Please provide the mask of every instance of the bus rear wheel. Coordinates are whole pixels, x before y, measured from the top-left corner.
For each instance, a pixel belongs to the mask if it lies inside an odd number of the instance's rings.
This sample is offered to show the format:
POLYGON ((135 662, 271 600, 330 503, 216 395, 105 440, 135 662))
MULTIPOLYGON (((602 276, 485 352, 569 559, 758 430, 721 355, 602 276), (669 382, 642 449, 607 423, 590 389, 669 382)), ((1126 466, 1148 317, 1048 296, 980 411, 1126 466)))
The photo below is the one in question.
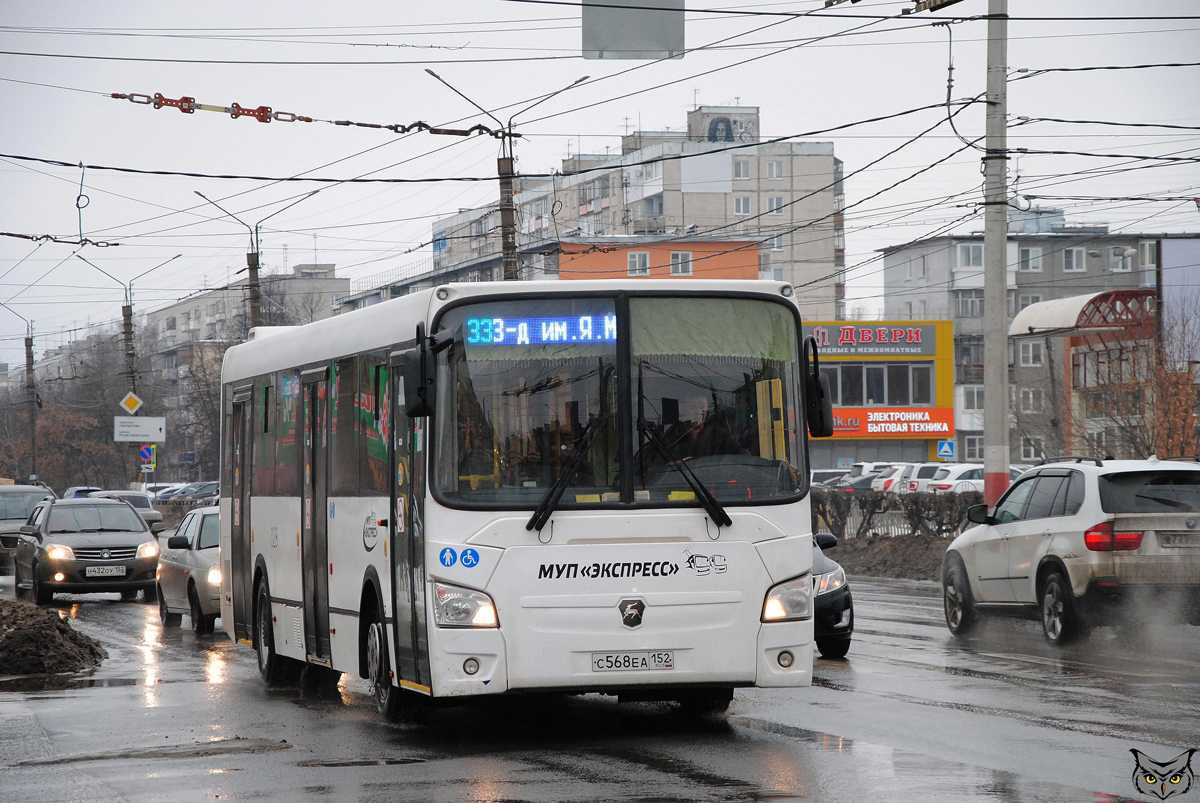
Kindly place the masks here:
POLYGON ((304 665, 293 659, 278 655, 274 647, 272 613, 268 583, 265 577, 259 585, 256 597, 254 643, 258 658, 258 668, 263 680, 270 686, 278 686, 295 682, 304 665))

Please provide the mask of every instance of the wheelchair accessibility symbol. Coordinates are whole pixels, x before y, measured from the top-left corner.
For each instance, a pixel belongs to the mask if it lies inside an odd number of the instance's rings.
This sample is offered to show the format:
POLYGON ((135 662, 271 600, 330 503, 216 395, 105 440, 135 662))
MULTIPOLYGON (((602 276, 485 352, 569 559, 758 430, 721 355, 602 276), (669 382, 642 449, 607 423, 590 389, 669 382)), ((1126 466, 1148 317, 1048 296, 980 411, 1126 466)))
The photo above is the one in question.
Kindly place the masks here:
POLYGON ((454 549, 450 548, 445 548, 440 552, 439 559, 441 564, 446 567, 451 567, 457 562, 458 556, 454 549))
POLYGON ((461 563, 464 568, 472 568, 479 564, 479 555, 476 550, 468 548, 463 550, 461 554, 461 563))

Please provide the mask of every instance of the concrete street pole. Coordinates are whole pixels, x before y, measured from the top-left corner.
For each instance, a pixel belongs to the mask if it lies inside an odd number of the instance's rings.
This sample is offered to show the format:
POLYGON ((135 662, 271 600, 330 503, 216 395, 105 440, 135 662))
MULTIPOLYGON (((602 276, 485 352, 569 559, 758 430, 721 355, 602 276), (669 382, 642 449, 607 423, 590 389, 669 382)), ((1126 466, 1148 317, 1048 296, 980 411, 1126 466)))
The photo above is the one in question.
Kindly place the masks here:
POLYGON ((511 130, 506 130, 503 142, 506 153, 498 159, 498 169, 500 192, 500 203, 499 207, 501 224, 503 267, 503 280, 508 281, 516 281, 520 279, 517 246, 513 177, 514 161, 512 155, 511 130))
POLYGON ((1007 243, 1006 120, 1007 41, 1007 0, 989 0, 988 19, 985 144, 984 169, 985 174, 984 289, 984 457, 985 501, 991 509, 1009 485, 1010 452, 1009 448, 1010 406, 1008 372, 1007 243))
POLYGON ((31 482, 37 479, 37 439, 36 435, 37 417, 36 391, 34 377, 34 361, 32 327, 30 327, 29 335, 25 339, 25 349, 26 365, 25 369, 26 385, 26 391, 29 414, 30 446, 30 469, 28 481, 31 482))

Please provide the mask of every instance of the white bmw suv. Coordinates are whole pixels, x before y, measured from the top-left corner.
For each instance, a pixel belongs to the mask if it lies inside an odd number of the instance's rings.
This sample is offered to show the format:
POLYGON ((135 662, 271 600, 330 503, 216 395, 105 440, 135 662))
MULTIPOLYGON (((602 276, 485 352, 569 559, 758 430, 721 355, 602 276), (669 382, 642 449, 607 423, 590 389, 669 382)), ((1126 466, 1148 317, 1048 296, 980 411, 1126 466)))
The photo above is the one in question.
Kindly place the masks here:
POLYGON ((1200 464, 1179 461, 1066 458, 1028 470, 1010 487, 989 517, 985 504, 969 508, 968 519, 978 525, 965 531, 949 545, 942 567, 945 615, 948 627, 955 636, 968 633, 982 614, 1006 614, 1040 619, 1048 642, 1058 645, 1088 631, 1092 625, 1119 624, 1152 611, 1192 624, 1200 624, 1200 464))

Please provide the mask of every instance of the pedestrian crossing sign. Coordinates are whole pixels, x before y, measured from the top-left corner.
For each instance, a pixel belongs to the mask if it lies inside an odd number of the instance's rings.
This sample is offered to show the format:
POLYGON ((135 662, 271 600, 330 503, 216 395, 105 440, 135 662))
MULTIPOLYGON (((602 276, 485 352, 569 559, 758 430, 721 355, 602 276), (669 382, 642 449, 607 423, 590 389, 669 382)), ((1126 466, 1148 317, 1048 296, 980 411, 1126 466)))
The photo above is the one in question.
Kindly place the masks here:
POLYGON ((951 440, 943 440, 937 442, 937 457, 945 459, 953 459, 955 456, 955 441, 951 440))

